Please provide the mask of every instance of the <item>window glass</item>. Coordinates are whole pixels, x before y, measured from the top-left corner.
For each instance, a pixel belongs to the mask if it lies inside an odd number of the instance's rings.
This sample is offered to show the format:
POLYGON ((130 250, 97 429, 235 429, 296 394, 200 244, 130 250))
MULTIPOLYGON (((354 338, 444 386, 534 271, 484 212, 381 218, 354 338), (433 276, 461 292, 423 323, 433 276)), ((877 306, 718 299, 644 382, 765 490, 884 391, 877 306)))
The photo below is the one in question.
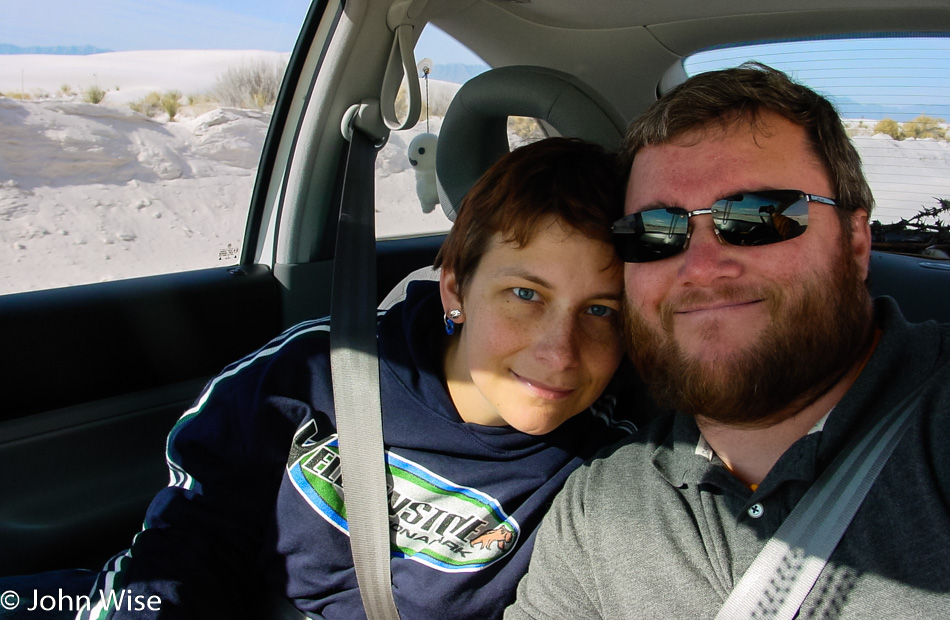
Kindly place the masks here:
MULTIPOLYGON (((435 145, 445 113, 456 93, 463 83, 490 68, 485 62, 452 37, 430 24, 426 26, 414 50, 419 69, 418 76, 423 103, 419 123, 410 129, 391 132, 389 140, 378 156, 376 165, 376 234, 381 239, 445 233, 453 223, 446 217, 438 200, 435 177, 435 145)), ((536 119, 524 117, 510 117, 508 124, 508 142, 511 150, 547 137, 545 130, 536 119)), ((403 119, 407 109, 405 81, 396 102, 396 114, 403 119)))
POLYGON ((310 3, 306 0, 276 0, 267 3, 215 0, 148 2, 141 0, 50 0, 43 2, 6 3, 0 23, 0 268, 0 294, 235 264, 240 254, 251 191, 277 88, 310 3))
MULTIPOLYGON (((451 226, 451 221, 445 216, 435 193, 434 143, 448 106, 461 84, 490 67, 456 40, 432 25, 426 25, 416 46, 415 55, 420 68, 418 75, 423 102, 420 121, 411 129, 391 132, 388 143, 379 153, 376 164, 376 229, 378 238, 392 238, 446 232, 451 226), (410 145, 415 153, 410 155, 410 145), (428 74, 423 70, 429 66, 428 74)), ((397 114, 405 114, 405 100, 400 97, 397 101, 397 114)))
MULTIPOLYGON (((872 219, 887 224, 915 217, 928 210, 947 208, 950 197, 950 145, 947 141, 948 120, 950 116, 950 38, 896 38, 879 37, 788 42, 709 50, 684 59, 687 75, 738 65, 752 59, 789 73, 798 81, 825 95, 836 105, 862 158, 865 173, 874 193, 876 204, 872 219)), ((930 222, 949 219, 945 210, 942 216, 930 218, 930 222)))
POLYGON ((548 137, 548 133, 537 119, 528 117, 511 116, 508 121, 508 136, 509 148, 512 150, 543 139, 548 137))

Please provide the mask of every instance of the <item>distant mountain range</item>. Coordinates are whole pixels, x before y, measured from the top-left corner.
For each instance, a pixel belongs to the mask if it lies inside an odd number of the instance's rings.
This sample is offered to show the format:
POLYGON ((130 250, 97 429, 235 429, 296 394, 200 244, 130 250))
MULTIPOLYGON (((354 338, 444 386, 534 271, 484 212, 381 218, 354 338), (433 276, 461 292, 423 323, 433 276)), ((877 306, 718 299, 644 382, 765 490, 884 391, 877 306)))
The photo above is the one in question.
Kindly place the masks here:
POLYGON ((37 46, 23 47, 7 44, 0 44, 0 55, 42 54, 59 55, 86 55, 109 52, 113 50, 97 48, 91 45, 79 46, 37 46))
POLYGON ((847 97, 840 97, 832 99, 842 118, 857 119, 863 118, 872 119, 879 119, 888 118, 900 122, 910 121, 920 115, 925 115, 946 120, 948 116, 948 105, 940 103, 930 105, 922 104, 909 105, 861 103, 847 97))

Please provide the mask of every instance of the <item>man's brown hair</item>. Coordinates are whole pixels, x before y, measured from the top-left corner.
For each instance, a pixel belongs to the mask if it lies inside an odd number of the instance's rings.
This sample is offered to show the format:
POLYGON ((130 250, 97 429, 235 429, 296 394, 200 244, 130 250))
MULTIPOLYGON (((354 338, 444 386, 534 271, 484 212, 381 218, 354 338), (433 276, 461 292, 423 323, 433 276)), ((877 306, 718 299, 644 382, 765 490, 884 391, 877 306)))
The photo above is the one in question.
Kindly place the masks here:
POLYGON ((834 198, 840 207, 839 216, 843 217, 861 207, 870 214, 873 206, 873 196, 861 169, 860 156, 846 133, 837 111, 829 101, 812 90, 793 81, 784 73, 759 63, 745 63, 741 67, 699 74, 674 88, 651 106, 629 126, 620 155, 621 164, 628 173, 638 150, 645 146, 665 143, 691 132, 715 125, 725 128, 736 122, 750 122, 754 131, 759 129, 759 115, 763 112, 774 113, 803 128, 815 153, 819 157, 829 174, 836 192, 834 198))

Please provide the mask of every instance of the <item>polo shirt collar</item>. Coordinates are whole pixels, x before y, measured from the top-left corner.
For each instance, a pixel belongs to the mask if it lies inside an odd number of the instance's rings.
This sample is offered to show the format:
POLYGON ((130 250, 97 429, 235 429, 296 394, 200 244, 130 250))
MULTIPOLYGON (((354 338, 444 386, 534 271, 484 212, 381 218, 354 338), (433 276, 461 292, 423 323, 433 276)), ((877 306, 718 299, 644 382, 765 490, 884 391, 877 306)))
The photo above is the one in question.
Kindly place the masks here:
MULTIPOLYGON (((888 402, 907 393, 920 381, 919 368, 934 366, 937 352, 932 345, 940 328, 933 322, 914 326, 906 323, 893 300, 889 298, 880 298, 875 301, 875 316, 883 332, 881 339, 862 373, 842 400, 804 437, 795 442, 780 458, 758 488, 757 495, 767 495, 789 480, 813 481, 853 435, 856 427, 869 410, 892 405, 888 402), (907 356, 916 351, 926 359, 916 358, 913 364, 907 363, 907 356), (901 370, 908 367, 917 369, 913 372, 901 370)), ((652 461, 659 474, 673 486, 682 488, 691 485, 710 484, 726 490, 750 494, 748 488, 731 474, 705 442, 694 419, 686 414, 675 413, 671 423, 658 426, 668 431, 656 437, 652 461)))

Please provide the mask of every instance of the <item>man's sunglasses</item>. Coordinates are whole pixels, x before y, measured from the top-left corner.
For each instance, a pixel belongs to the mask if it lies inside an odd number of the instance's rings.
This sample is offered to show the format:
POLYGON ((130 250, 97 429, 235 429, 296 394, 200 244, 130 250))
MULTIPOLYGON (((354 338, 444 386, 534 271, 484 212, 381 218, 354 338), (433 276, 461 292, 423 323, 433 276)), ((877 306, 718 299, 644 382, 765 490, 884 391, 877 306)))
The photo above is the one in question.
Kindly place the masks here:
POLYGON ((660 207, 625 216, 612 225, 612 237, 618 253, 623 261, 638 263, 655 261, 671 257, 685 250, 690 237, 689 218, 700 215, 711 215, 717 234, 722 241, 739 246, 761 246, 792 239, 804 233, 807 227, 809 202, 838 206, 833 199, 809 194, 796 190, 763 190, 730 196, 717 201, 709 208, 688 212, 680 207, 660 207))

